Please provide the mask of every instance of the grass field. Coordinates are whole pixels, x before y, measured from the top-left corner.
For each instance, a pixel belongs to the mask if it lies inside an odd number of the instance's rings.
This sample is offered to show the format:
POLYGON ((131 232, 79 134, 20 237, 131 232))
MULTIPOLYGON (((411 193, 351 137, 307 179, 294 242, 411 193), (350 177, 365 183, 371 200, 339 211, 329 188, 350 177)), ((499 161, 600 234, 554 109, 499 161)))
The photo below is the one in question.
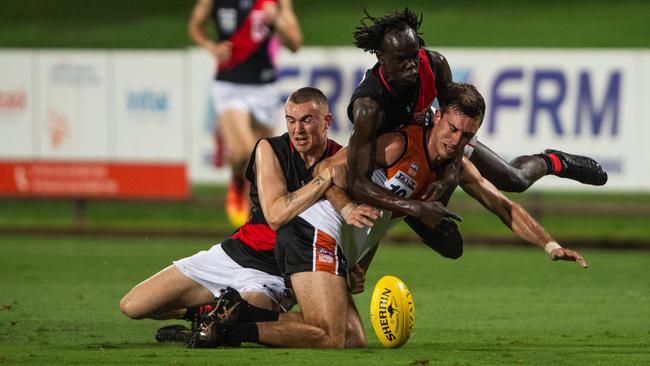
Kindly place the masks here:
MULTIPOLYGON (((129 320, 119 312, 118 301, 131 287, 174 260, 194 253, 222 239, 231 229, 222 210, 223 187, 194 187, 194 201, 177 203, 94 201, 87 203, 83 227, 92 230, 138 230, 138 235, 112 237, 49 235, 48 230, 77 228, 73 203, 66 200, 0 199, 0 229, 45 229, 45 235, 0 234, 0 365, 256 365, 558 365, 650 365, 650 251, 616 251, 600 249, 580 249, 592 268, 583 271, 573 263, 550 263, 541 250, 533 248, 491 247, 471 242, 460 261, 447 261, 421 245, 383 245, 370 271, 366 293, 355 297, 367 327, 368 349, 336 351, 269 349, 248 344, 239 349, 189 350, 177 345, 160 345, 153 340, 154 330, 165 323, 129 320), (383 274, 395 274, 408 284, 415 299, 417 318, 413 337, 402 349, 383 350, 368 325, 368 303, 372 285, 383 274), (163 238, 147 232, 176 231, 175 237, 163 238), (178 237, 183 232, 204 232, 204 238, 178 237)), ((650 0, 540 1, 497 0, 483 3, 474 1, 365 1, 373 15, 408 6, 425 15, 422 31, 429 47, 573 47, 650 48, 650 0)), ((191 46, 185 30, 193 1, 150 0, 99 2, 80 0, 3 0, 0 15, 0 47, 147 48, 175 48, 191 46)), ((511 196, 524 204, 563 245, 571 246, 572 240, 635 240, 650 248, 650 194, 531 193, 511 196)), ((307 46, 352 45, 352 33, 361 16, 358 1, 334 0, 323 2, 293 0, 307 46)), ((460 227, 465 236, 513 237, 496 219, 484 213, 463 194, 455 196, 452 208, 465 218, 460 227)), ((401 225, 395 232, 408 238, 409 230, 401 225)))
MULTIPOLYGON (((422 30, 429 47, 575 47, 650 48, 650 24, 647 20, 650 13, 650 2, 643 0, 610 1, 606 0, 579 1, 575 0, 536 0, 523 2, 514 0, 476 1, 374 0, 364 2, 373 16, 409 6, 425 16, 422 30)), ((0 47, 163 48, 185 47, 191 44, 186 31, 187 23, 194 1, 164 0, 113 1, 109 3, 80 0, 39 1, 35 0, 3 0, 0 15, 0 47)), ((352 45, 352 33, 361 18, 360 1, 332 0, 323 2, 294 0, 294 8, 300 20, 306 45, 352 45)))
MULTIPOLYGON (((524 205, 546 228, 555 238, 570 245, 572 240, 591 241, 633 241, 650 246, 650 193, 621 193, 617 194, 528 192, 523 194, 511 194, 512 199, 524 205)), ((209 236, 223 237, 233 230, 227 221, 223 209, 224 186, 194 186, 191 202, 177 202, 89 201, 86 206, 84 228, 91 230, 136 230, 140 232, 172 231, 203 232, 209 236)), ((66 200, 24 200, 3 198, 0 202, 0 230, 8 228, 22 228, 71 229, 75 227, 74 202, 66 200)), ((499 220, 459 190, 452 200, 450 207, 465 219, 460 225, 464 235, 469 238, 500 238, 511 240, 515 237, 499 220)), ((415 240, 415 236, 405 224, 397 228, 393 233, 415 240)))
MULTIPOLYGON (((368 333, 369 347, 363 350, 328 351, 269 349, 246 345, 240 349, 188 350, 176 345, 159 345, 153 339, 153 333, 163 322, 129 320, 120 313, 118 303, 122 295, 134 285, 173 260, 196 252, 211 243, 194 240, 119 239, 30 236, 0 236, 0 364, 59 365, 63 364, 180 365, 226 365, 271 364, 294 365, 493 365, 634 365, 647 364, 650 344, 650 285, 647 274, 650 258, 649 252, 591 250, 583 251, 592 268, 583 271, 574 263, 551 263, 539 249, 471 247, 459 261, 446 261, 420 245, 387 245, 381 248, 369 274, 369 287, 383 274, 395 274, 410 286, 415 301, 417 318, 413 337, 402 349, 392 350, 382 349, 372 333, 368 333)), ((355 298, 369 332, 367 314, 369 296, 367 292, 355 298)))

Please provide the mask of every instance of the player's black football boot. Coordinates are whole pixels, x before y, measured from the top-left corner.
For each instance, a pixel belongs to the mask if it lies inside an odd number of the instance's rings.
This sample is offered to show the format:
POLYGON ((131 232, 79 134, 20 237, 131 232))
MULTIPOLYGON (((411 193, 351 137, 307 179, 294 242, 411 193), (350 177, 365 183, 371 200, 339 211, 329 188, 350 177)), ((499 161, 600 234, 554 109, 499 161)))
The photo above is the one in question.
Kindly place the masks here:
POLYGON ((570 154, 557 150, 547 149, 544 153, 554 161, 554 167, 559 159, 560 166, 555 168, 555 174, 561 177, 575 180, 584 184, 597 185, 597 186, 604 185, 608 179, 608 175, 598 162, 591 158, 583 156, 570 154))
POLYGON ((176 324, 174 325, 169 325, 161 328, 157 330, 155 334, 155 338, 157 341, 162 343, 167 342, 176 342, 183 343, 187 342, 193 332, 188 328, 183 325, 176 324))
POLYGON ((189 308, 183 319, 187 320, 191 322, 191 328, 189 329, 185 326, 180 324, 165 326, 156 330, 155 339, 159 342, 175 342, 186 343, 192 332, 196 330, 202 322, 206 319, 208 314, 213 310, 213 305, 211 304, 189 308))
POLYGON ((228 287, 220 291, 220 295, 216 299, 211 312, 207 314, 207 319, 223 324, 234 324, 239 322, 240 318, 240 312, 245 304, 238 291, 232 288, 228 287))
POLYGON ((196 330, 192 332, 186 343, 188 348, 215 348, 221 346, 237 346, 234 344, 226 344, 225 337, 229 326, 218 322, 213 319, 206 319, 196 330))
POLYGON ((241 297, 238 291, 232 288, 228 287, 226 289, 222 289, 212 305, 212 311, 206 314, 198 326, 193 325, 192 333, 187 342, 188 348, 213 348, 221 346, 232 347, 238 347, 242 343, 238 342, 226 341, 225 337, 231 325, 239 322, 240 318, 240 311, 245 302, 241 297))

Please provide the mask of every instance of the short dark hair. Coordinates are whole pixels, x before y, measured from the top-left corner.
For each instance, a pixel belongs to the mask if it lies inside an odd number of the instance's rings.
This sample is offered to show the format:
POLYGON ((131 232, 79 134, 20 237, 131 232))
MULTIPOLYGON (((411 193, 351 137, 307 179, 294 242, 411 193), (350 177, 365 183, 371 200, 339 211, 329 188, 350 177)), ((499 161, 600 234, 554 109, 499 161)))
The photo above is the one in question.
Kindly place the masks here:
POLYGON ((324 93, 320 90, 316 88, 312 87, 303 87, 295 91, 288 97, 288 101, 296 104, 300 104, 308 102, 313 101, 319 104, 323 104, 328 105, 328 100, 324 93))
POLYGON ((452 109, 465 115, 471 118, 479 118, 482 123, 483 118, 484 118, 486 106, 485 102, 482 96, 478 91, 475 86, 465 83, 455 83, 454 82, 447 84, 444 94, 439 96, 440 108, 441 114, 443 114, 449 110, 452 109))
POLYGON ((361 25, 357 27, 353 34, 355 46, 367 52, 374 53, 382 50, 382 43, 385 35, 392 31, 402 31, 410 28, 416 33, 421 47, 426 46, 418 31, 422 22, 422 14, 419 18, 412 10, 407 7, 401 12, 395 11, 383 17, 374 17, 369 14, 365 6, 362 6, 362 10, 366 16, 361 19, 361 25), (367 25, 366 20, 372 22, 367 25))

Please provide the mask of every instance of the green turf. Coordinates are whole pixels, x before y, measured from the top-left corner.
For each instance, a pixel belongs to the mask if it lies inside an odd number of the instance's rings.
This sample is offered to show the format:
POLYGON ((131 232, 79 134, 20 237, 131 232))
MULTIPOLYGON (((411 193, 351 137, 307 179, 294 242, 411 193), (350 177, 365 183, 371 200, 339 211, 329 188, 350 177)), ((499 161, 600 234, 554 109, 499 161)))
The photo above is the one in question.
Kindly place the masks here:
MULTIPOLYGON (((0 364, 58 365, 63 364, 184 365, 236 365, 259 364, 304 365, 503 365, 637 365, 647 363, 650 338, 650 286, 647 275, 650 253, 595 250, 582 251, 592 268, 584 271, 574 264, 549 262, 541 250, 470 247, 459 261, 444 260, 422 246, 385 246, 381 248, 368 276, 371 285, 383 274, 396 274, 410 286, 416 305, 416 326, 411 340, 400 350, 382 349, 372 333, 368 333, 369 345, 365 350, 328 351, 268 349, 246 345, 240 349, 188 350, 176 345, 159 345, 152 340, 153 331, 162 324, 154 321, 131 321, 120 314, 118 307, 119 298, 131 287, 173 260, 206 247, 210 243, 194 240, 164 240, 55 237, 0 236, 0 364)), ((356 299, 368 331, 368 291, 356 299)))
MULTIPOLYGON (((650 244, 650 224, 650 193, 621 193, 605 194, 583 193, 535 193, 511 194, 512 199, 527 207, 530 211, 555 238, 570 245, 572 239, 611 240, 631 240, 650 244)), ((178 202, 90 201, 86 205, 84 227, 89 229, 155 231, 167 230, 215 233, 220 240, 233 230, 226 218, 223 208, 224 186, 195 186, 193 190, 193 198, 189 201, 178 202)), ((0 202, 0 228, 75 228, 74 202, 66 200, 27 200, 2 198, 0 202)), ((496 218, 461 191, 454 194, 450 207, 465 219, 459 226, 464 235, 472 237, 495 237, 511 239, 515 236, 496 218)), ((398 235, 415 237, 411 229, 401 224, 395 231, 398 235)))
MULTIPOLYGON (((631 0, 620 2, 605 0, 580 1, 576 0, 536 0, 532 1, 500 0, 485 2, 471 1, 375 0, 366 2, 372 15, 379 15, 408 6, 425 16, 422 31, 430 47, 600 47, 629 48, 650 47, 650 24, 647 20, 650 13, 650 2, 643 0, 631 0)), ((188 18, 195 1, 165 0, 150 0, 101 2, 80 0, 39 1, 35 0, 3 0, 0 15, 0 47, 82 47, 89 48, 118 47, 175 48, 191 45, 186 31, 188 18)), ((306 45, 352 45, 352 33, 361 18, 360 1, 340 0, 324 1, 294 1, 294 8, 300 20, 306 45)))

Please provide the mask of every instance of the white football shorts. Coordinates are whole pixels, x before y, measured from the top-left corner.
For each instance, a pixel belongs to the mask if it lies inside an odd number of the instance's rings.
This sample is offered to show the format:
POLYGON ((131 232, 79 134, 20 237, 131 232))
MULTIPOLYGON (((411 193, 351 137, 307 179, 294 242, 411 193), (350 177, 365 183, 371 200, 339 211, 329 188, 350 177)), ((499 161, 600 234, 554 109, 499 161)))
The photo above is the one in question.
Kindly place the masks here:
POLYGON ((199 252, 191 256, 172 262, 185 275, 210 290, 215 296, 219 296, 220 290, 231 287, 240 292, 257 292, 264 293, 286 311, 290 310, 295 303, 291 294, 286 288, 283 277, 272 275, 256 269, 242 267, 226 254, 218 243, 208 250, 199 252))
POLYGON ((217 80, 213 80, 211 91, 213 103, 217 117, 227 110, 235 109, 249 112, 254 117, 256 121, 265 126, 272 128, 276 126, 279 117, 280 103, 280 93, 275 83, 261 84, 241 84, 217 80))

